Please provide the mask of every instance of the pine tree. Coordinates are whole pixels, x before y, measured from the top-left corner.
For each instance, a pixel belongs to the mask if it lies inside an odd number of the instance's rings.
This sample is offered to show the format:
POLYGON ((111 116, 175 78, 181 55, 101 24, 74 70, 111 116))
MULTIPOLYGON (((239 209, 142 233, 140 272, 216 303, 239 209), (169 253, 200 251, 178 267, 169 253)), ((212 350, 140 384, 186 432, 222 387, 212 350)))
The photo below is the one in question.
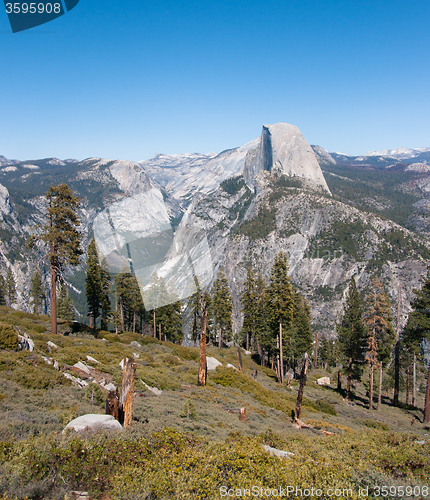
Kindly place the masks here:
POLYGON ((86 266, 86 273, 85 288, 89 314, 90 318, 90 328, 96 328, 97 317, 99 316, 100 312, 102 297, 101 268, 95 239, 93 237, 88 247, 86 266))
POLYGON ((363 314, 363 306, 361 298, 356 286, 355 278, 352 277, 349 285, 348 294, 342 317, 337 325, 338 340, 340 347, 340 352, 346 360, 348 373, 346 399, 350 401, 351 393, 351 386, 352 380, 361 380, 361 368, 364 361, 364 353, 366 346, 367 336, 366 328, 362 320, 363 314))
POLYGON ((125 270, 116 276, 114 280, 115 284, 115 293, 119 302, 119 314, 122 331, 130 330, 134 332, 136 331, 137 320, 141 325, 145 313, 145 309, 139 285, 136 276, 130 271, 125 270))
POLYGON ((8 269, 6 277, 6 293, 7 301, 10 308, 12 305, 16 300, 17 295, 16 294, 16 285, 14 275, 11 267, 8 267, 8 269))
POLYGON ((6 305, 6 284, 4 279, 2 275, 0 275, 0 305, 6 305))
POLYGON ((292 353, 295 359, 301 358, 305 353, 309 353, 312 347, 313 335, 311 326, 310 307, 308 303, 296 289, 294 292, 294 301, 293 324, 292 338, 293 340, 292 353))
POLYGON ((34 236, 29 239, 30 245, 39 240, 45 242, 49 247, 49 254, 51 273, 51 333, 57 334, 57 321, 56 292, 57 280, 60 275, 63 268, 67 265, 79 265, 79 258, 83 253, 80 245, 81 235, 76 228, 81 224, 77 212, 80 205, 80 200, 64 182, 56 186, 51 185, 45 196, 47 203, 47 223, 42 227, 42 231, 40 235, 34 236))
POLYGON ((255 340, 257 352, 259 356, 261 365, 265 367, 266 355, 267 353, 267 360, 269 360, 270 355, 276 346, 273 339, 270 329, 269 318, 269 309, 267 295, 267 285, 262 276, 259 272, 255 282, 256 298, 255 323, 255 328, 256 336, 255 340))
POLYGON ((252 268, 250 267, 247 272, 247 277, 244 283, 244 290, 241 297, 242 313, 243 311, 244 317, 242 331, 244 335, 245 345, 246 350, 249 351, 250 347, 250 343, 254 344, 255 340, 255 329, 256 315, 257 299, 255 277, 252 268))
POLYGON ((212 295, 211 306, 215 322, 218 329, 218 348, 221 349, 223 338, 228 342, 228 336, 231 331, 232 325, 232 300, 228 280, 222 267, 220 267, 217 277, 212 289, 212 295))
POLYGON ((372 409, 373 395, 373 380, 374 370, 379 366, 379 371, 380 385, 378 399, 378 409, 380 408, 383 370, 391 359, 391 354, 394 347, 395 335, 392 320, 390 305, 388 298, 384 292, 382 285, 379 279, 376 276, 371 283, 370 293, 365 297, 366 309, 366 314, 364 320, 368 330, 368 342, 367 361, 370 366, 370 384, 369 409, 372 409))
MULTIPOLYGON (((430 266, 425 282, 420 290, 414 290, 416 297, 412 304, 412 311, 409 315, 404 335, 404 343, 418 354, 420 345, 424 339, 430 340, 430 266)), ((429 362, 426 392, 424 407, 424 414, 423 423, 430 423, 430 364, 429 362)))
MULTIPOLYGON (((112 280, 109 272, 107 269, 107 265, 105 260, 103 260, 100 267, 101 298, 101 330, 106 330, 108 321, 112 314, 112 309, 110 297, 111 285, 112 280)), ((143 308, 143 302, 142 305, 143 308)))
POLYGON ((45 294, 43 288, 43 284, 40 270, 38 268, 33 275, 31 279, 31 288, 30 293, 31 301, 33 304, 35 314, 39 314, 41 308, 45 299, 45 294))
POLYGON ((284 379, 283 348, 283 329, 287 330, 292 326, 294 306, 293 299, 293 292, 289 274, 289 269, 286 254, 281 252, 275 257, 275 261, 271 271, 270 282, 267 291, 268 304, 273 327, 273 336, 277 338, 277 346, 279 350, 279 364, 278 377, 280 382, 283 383, 284 379))
POLYGON ((60 286, 57 305, 57 312, 58 318, 69 321, 73 321, 75 318, 75 314, 73 302, 68 292, 67 286, 63 282, 60 286))

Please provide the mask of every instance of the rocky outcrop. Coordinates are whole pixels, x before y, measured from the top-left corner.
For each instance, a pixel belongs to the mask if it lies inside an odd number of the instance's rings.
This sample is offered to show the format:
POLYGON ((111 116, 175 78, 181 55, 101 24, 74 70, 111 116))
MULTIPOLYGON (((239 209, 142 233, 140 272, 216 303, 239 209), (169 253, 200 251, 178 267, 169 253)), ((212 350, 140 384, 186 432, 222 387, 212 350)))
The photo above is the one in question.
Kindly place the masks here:
POLYGON ((306 180, 328 192, 330 192, 318 162, 312 149, 302 135, 296 126, 284 123, 280 123, 272 125, 263 125, 263 128, 259 144, 256 149, 248 152, 244 169, 244 177, 248 186, 254 187, 254 180, 257 174, 261 171, 268 171, 274 173, 281 174, 306 180))
POLYGON ((0 212, 6 215, 7 215, 11 214, 12 210, 12 206, 11 208, 9 193, 6 187, 1 184, 0 185, 0 212))

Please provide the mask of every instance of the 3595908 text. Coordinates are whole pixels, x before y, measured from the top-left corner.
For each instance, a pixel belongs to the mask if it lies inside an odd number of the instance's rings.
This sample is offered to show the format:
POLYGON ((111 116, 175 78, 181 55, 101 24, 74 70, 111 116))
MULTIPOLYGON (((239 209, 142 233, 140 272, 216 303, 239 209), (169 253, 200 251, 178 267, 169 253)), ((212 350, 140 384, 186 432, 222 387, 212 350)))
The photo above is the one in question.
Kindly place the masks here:
POLYGON ((53 13, 58 14, 61 12, 61 3, 56 3, 52 4, 52 3, 20 3, 6 3, 6 10, 7 14, 42 14, 46 13, 49 14, 53 13))

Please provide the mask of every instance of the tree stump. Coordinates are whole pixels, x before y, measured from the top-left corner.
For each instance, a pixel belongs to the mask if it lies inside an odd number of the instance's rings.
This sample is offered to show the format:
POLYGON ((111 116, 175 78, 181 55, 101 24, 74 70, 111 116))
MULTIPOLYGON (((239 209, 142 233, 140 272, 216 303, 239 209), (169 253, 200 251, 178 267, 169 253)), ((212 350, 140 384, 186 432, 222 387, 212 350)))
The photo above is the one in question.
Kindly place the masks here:
POLYGON ((133 410, 133 403, 134 389, 136 369, 136 364, 133 358, 128 359, 124 357, 123 370, 122 389, 121 393, 120 402, 120 408, 123 412, 124 417, 124 421, 123 425, 126 427, 131 425, 133 410))
POLYGON ((246 409, 247 408, 243 407, 240 409, 239 420, 242 421, 246 421, 246 409))

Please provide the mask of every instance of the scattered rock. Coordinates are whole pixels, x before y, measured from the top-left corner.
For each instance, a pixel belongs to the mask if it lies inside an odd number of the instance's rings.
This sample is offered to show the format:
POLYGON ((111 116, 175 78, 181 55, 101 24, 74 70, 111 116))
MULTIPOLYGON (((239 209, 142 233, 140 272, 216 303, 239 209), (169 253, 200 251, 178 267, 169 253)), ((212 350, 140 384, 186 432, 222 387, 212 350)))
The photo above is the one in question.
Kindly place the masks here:
POLYGON ((222 366, 222 363, 215 358, 213 357, 206 357, 207 369, 209 371, 216 370, 217 366, 222 366))
POLYGON ((106 429, 118 430, 123 429, 121 425, 112 415, 90 414, 86 414, 75 419, 70 422, 65 428, 63 432, 67 429, 72 429, 76 431, 81 431, 87 429, 108 428, 106 429))
POLYGON ((101 363, 92 357, 88 355, 86 357, 88 361, 92 362, 93 363, 99 364, 101 363))
POLYGON ((148 386, 144 381, 140 379, 141 383, 150 391, 154 394, 157 395, 161 395, 163 391, 157 388, 148 386))
POLYGON ((274 448, 271 447, 267 445, 263 445, 263 448, 272 456, 276 456, 282 458, 287 458, 292 459, 290 458, 296 455, 294 453, 281 450, 274 448))
POLYGON ((324 386, 326 385, 330 385, 330 378, 328 377, 322 377, 316 380, 316 384, 324 386))
POLYGON ((137 353, 132 352, 134 353, 132 353, 133 355, 136 359, 140 357, 141 356, 137 353))
POLYGON ((74 385, 78 385, 77 386, 82 388, 87 386, 88 384, 89 383, 79 378, 73 376, 65 372, 63 376, 70 380, 71 380, 74 385))
POLYGON ((54 343, 50 341, 49 342, 48 340, 47 345, 52 348, 58 349, 58 346, 54 343))
POLYGON ((80 370, 89 375, 91 375, 90 369, 89 369, 87 365, 80 361, 73 365, 73 368, 80 370))
POLYGON ((228 368, 231 368, 235 370, 237 370, 237 368, 233 365, 229 363, 225 366, 228 368))
POLYGON ((244 349, 244 353, 247 355, 251 355, 253 353, 251 351, 245 350, 244 349))
POLYGON ((142 346, 139 342, 135 341, 132 341, 130 344, 131 347, 137 348, 141 348, 142 346))
POLYGON ((33 352, 35 347, 34 343, 28 335, 20 329, 19 330, 23 333, 21 334, 18 333, 18 344, 19 350, 27 350, 31 352, 33 352))

